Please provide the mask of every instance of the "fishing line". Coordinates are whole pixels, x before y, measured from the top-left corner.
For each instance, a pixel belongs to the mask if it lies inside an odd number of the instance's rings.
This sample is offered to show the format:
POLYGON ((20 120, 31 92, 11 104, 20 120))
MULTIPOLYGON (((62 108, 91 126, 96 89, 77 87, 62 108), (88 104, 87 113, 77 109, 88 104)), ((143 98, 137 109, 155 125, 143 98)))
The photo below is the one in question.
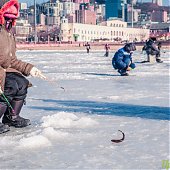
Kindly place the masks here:
MULTIPOLYGON (((51 84, 54 85, 55 81, 46 77, 46 79, 45 80, 51 84)), ((63 89, 65 93, 65 88, 61 86, 56 86, 59 88, 63 89)))

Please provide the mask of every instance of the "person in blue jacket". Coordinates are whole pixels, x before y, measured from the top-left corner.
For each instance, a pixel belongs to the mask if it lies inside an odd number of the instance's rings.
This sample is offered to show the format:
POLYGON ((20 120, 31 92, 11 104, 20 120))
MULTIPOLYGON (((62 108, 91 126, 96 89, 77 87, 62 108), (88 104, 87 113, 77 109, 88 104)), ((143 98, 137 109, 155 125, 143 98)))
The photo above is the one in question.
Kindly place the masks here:
POLYGON ((132 61, 132 54, 134 50, 135 52, 136 48, 135 44, 131 43, 127 43, 124 47, 120 49, 115 53, 113 58, 112 59, 112 64, 114 69, 118 70, 118 71, 121 75, 122 76, 128 76, 129 74, 128 75, 127 71, 131 71, 130 70, 135 68, 135 64, 132 61))

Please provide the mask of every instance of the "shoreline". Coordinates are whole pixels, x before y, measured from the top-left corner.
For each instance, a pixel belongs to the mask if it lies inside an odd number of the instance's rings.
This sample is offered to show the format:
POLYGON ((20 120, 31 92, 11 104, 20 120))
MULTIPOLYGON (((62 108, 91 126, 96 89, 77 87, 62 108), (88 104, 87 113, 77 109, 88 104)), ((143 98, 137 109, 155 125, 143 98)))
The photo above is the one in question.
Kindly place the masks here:
MULTIPOLYGON (((43 51, 47 50, 64 51, 86 51, 86 47, 81 44, 79 47, 79 44, 17 44, 16 47, 17 45, 17 50, 43 50, 43 51)), ((104 44, 93 44, 92 42, 91 46, 91 50, 89 51, 105 51, 104 44)), ((123 42, 122 44, 109 44, 110 46, 110 51, 114 51, 124 46, 123 42)), ((137 51, 138 50, 142 50, 143 44, 136 44, 137 51)), ((162 48, 163 49, 170 49, 170 44, 166 44, 164 45, 163 43, 162 48)))

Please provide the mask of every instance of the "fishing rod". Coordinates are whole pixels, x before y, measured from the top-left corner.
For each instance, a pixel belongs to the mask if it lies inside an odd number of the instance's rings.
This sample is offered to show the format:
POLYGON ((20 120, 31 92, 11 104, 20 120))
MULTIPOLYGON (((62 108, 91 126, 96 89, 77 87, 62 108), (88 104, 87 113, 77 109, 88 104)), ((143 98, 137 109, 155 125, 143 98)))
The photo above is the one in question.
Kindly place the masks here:
POLYGON ((12 113, 16 113, 15 112, 12 106, 7 98, 1 88, 0 86, 0 95, 2 95, 2 96, 6 102, 9 108, 11 108, 12 113))
MULTIPOLYGON (((44 73, 39 72, 38 74, 39 76, 38 77, 43 80, 47 81, 51 83, 54 83, 54 80, 50 79, 43 74, 44 73)), ((56 86, 64 90, 65 92, 65 88, 61 86, 56 86)), ((33 85, 31 83, 27 86, 29 87, 32 87, 33 85)))

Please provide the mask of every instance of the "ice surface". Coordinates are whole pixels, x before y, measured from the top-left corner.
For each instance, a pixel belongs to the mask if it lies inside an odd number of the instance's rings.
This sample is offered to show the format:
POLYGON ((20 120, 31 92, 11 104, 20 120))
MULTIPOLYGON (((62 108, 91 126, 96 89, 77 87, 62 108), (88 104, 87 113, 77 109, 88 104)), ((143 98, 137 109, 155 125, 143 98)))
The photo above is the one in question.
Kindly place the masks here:
POLYGON ((161 64, 155 63, 139 63, 147 57, 137 51, 134 55, 133 59, 136 64, 136 69, 132 70, 129 77, 121 77, 112 67, 111 62, 113 51, 109 58, 103 56, 105 52, 99 51, 88 54, 81 52, 33 51, 18 51, 18 57, 23 60, 35 64, 49 79, 46 81, 29 77, 34 86, 28 90, 27 104, 22 111, 22 116, 29 118, 32 122, 31 126, 21 129, 11 128, 11 132, 0 135, 0 145, 1 149, 0 156, 0 169, 162 169, 162 160, 167 160, 170 158, 169 153, 169 80, 170 52, 162 53, 162 58, 165 62, 161 64), (120 128, 125 134, 125 138, 124 142, 117 144, 111 143, 111 139, 121 138, 122 136, 118 131, 120 128))

